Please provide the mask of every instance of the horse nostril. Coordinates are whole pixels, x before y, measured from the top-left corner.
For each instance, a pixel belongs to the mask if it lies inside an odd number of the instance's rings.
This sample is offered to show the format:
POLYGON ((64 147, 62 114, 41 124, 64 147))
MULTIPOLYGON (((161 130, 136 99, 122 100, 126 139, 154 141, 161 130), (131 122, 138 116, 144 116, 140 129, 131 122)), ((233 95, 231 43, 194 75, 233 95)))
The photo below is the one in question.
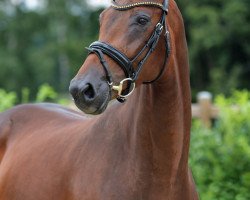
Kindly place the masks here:
POLYGON ((89 100, 94 99, 95 95, 95 93, 94 89, 92 85, 88 83, 88 85, 87 83, 82 91, 83 94, 86 100, 89 100))
POLYGON ((70 93, 74 99, 78 96, 79 90, 79 88, 75 86, 70 85, 69 90, 70 93))
POLYGON ((82 84, 76 84, 74 83, 70 85, 69 90, 69 91, 74 99, 74 100, 78 100, 77 101, 81 99, 89 102, 93 100, 94 98, 95 100, 96 93, 92 84, 88 83, 83 86, 79 86, 82 84))

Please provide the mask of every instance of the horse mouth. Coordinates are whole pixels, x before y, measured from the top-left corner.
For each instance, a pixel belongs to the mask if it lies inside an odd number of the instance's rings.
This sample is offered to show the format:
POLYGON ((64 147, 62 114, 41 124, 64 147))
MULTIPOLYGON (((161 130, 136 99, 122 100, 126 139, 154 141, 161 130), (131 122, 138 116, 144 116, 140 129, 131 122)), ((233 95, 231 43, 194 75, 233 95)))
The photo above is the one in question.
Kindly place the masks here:
POLYGON ((74 102, 78 109, 79 109, 86 114, 93 115, 98 115, 103 113, 106 109, 108 105, 111 98, 111 92, 109 91, 105 92, 101 92, 103 93, 99 95, 93 100, 95 101, 88 102, 84 101, 82 97, 81 99, 81 95, 77 95, 77 97, 74 97, 74 102))

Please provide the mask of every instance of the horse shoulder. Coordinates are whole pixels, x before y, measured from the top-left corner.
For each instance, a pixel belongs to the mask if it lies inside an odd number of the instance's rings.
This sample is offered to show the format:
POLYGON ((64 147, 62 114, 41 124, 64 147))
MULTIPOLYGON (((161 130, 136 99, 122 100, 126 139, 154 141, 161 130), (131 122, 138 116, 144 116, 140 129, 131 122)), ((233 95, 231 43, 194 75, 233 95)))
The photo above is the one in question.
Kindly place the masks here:
POLYGON ((67 197, 71 195, 67 188, 69 187, 67 184, 72 165, 77 159, 79 149, 78 142, 81 138, 77 127, 84 121, 84 117, 76 112, 60 106, 52 104, 28 104, 15 107, 3 113, 0 113, 0 199, 16 199, 17 195, 21 195, 12 188, 18 188, 18 190, 23 191, 21 199, 58 199, 69 199, 67 197), (29 179, 25 178, 29 175, 29 179))
POLYGON ((8 145, 8 144, 12 142, 18 138, 28 134, 31 131, 38 130, 43 124, 47 124, 47 126, 53 127, 53 125, 58 124, 64 124, 69 121, 74 122, 74 121, 85 120, 84 116, 77 112, 59 105, 55 104, 22 104, 24 105, 19 105, 15 107, 0 114, 0 163, 8 145))

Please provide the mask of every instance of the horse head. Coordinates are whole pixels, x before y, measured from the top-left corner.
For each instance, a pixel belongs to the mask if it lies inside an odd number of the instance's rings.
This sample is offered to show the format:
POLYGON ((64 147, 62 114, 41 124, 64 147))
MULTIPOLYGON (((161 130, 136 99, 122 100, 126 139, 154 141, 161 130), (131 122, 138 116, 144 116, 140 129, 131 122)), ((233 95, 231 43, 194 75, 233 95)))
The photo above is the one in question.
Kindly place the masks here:
POLYGON ((168 13, 168 0, 161 2, 142 2, 132 1, 125 3, 122 1, 113 1, 112 6, 103 11, 100 15, 100 29, 99 40, 91 44, 89 48, 89 55, 75 77, 71 82, 69 90, 78 108, 89 114, 100 114, 105 110, 110 100, 117 98, 118 101, 123 102, 133 93, 134 89, 142 84, 150 84, 156 81, 162 77, 170 50, 170 41, 166 17, 168 13))

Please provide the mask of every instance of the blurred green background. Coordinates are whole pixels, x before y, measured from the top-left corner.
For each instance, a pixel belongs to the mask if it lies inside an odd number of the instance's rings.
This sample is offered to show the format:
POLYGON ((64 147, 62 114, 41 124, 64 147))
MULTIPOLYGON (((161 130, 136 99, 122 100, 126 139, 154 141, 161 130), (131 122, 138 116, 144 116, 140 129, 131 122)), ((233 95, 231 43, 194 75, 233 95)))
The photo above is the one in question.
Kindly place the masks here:
POLYGON ((98 34, 98 24, 99 14, 102 9, 95 9, 91 8, 82 0, 70 0, 66 1, 56 0, 40 1, 40 6, 31 9, 21 0, 1 0, 0 7, 0 87, 8 91, 15 91, 20 95, 22 88, 26 87, 31 89, 32 99, 42 83, 47 83, 60 93, 67 93, 70 79, 74 76, 86 57, 87 52, 84 48, 97 38, 98 34))
MULTIPOLYGON (((223 200, 250 200, 250 92, 250 38, 250 0, 176 0, 180 8, 184 18, 189 49, 191 76, 192 95, 194 101, 198 92, 204 90, 210 91, 215 97, 215 104, 220 110, 220 115, 213 123, 212 128, 207 128, 197 120, 193 120, 190 163, 201 199, 208 200, 218 199, 223 200), (237 104, 237 109, 231 108, 237 104)), ((88 54, 84 48, 98 37, 98 17, 103 8, 90 6, 85 0, 33 0, 37 5, 31 8, 24 0, 0 0, 0 112, 20 103, 48 101, 48 100, 63 104, 67 103, 62 94, 67 94, 69 82, 76 73, 88 54)))
MULTIPOLYGON (((93 41, 97 39, 98 33, 98 16, 102 9, 94 8, 90 6, 83 0, 70 0, 66 1, 56 0, 40 0, 38 6, 31 9, 26 5, 24 0, 1 0, 0 5, 0 88, 4 88, 9 91, 16 91, 19 95, 23 87, 27 87, 31 89, 31 94, 35 94, 42 83, 48 83, 60 93, 67 92, 70 79, 74 76, 86 57, 87 53, 84 47, 89 45, 93 41)), ((193 96, 200 90, 206 90, 210 91, 214 94, 224 93, 229 94, 232 89, 249 89, 250 65, 250 11, 250 0, 178 0, 177 2, 182 12, 185 21, 186 31, 190 54, 191 80, 193 96)))

